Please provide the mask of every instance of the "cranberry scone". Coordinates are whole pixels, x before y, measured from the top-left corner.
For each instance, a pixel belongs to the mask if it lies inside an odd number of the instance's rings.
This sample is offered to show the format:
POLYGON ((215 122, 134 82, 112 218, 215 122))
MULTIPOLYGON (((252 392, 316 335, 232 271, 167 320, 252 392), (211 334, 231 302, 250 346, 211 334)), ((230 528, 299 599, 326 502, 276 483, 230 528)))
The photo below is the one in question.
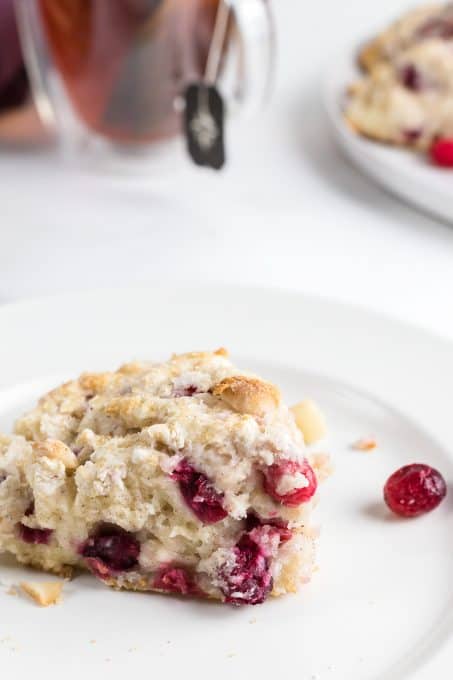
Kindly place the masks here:
POLYGON ((346 119, 350 126, 365 136, 384 142, 421 149, 428 149, 436 138, 451 138, 453 134, 453 4, 444 6, 435 5, 411 11, 362 50, 359 60, 366 71, 364 76, 350 87, 345 113, 346 119))
POLYGON ((365 71, 371 71, 377 63, 384 61, 391 61, 400 53, 425 36, 434 37, 445 36, 446 26, 445 20, 450 23, 451 37, 453 33, 451 5, 429 4, 411 9, 393 23, 386 29, 364 45, 359 53, 359 64, 365 71))
POLYGON ((316 472, 305 456, 303 437, 291 411, 283 404, 277 387, 232 366, 224 349, 211 353, 192 353, 176 356, 163 363, 132 363, 110 373, 85 374, 45 395, 35 409, 16 422, 16 435, 0 437, 0 550, 12 552, 19 561, 59 574, 72 567, 87 569, 109 586, 135 590, 169 592, 217 599, 232 604, 259 604, 269 596, 293 592, 310 577, 314 565, 314 533, 309 523, 317 488, 316 472))

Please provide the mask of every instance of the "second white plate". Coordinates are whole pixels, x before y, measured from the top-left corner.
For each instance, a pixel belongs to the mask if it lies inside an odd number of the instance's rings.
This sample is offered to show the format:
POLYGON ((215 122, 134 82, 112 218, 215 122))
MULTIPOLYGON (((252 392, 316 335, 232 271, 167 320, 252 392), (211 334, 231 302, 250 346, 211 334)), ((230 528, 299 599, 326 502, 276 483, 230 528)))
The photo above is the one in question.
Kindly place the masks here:
POLYGON ((343 110, 347 87, 360 76, 355 53, 350 50, 342 53, 330 63, 335 65, 326 78, 324 93, 324 102, 331 128, 338 143, 351 160, 362 170, 386 189, 409 203, 449 222, 453 222, 453 171, 437 168, 429 164, 428 160, 422 155, 399 148, 369 140, 355 133, 344 123, 343 110))

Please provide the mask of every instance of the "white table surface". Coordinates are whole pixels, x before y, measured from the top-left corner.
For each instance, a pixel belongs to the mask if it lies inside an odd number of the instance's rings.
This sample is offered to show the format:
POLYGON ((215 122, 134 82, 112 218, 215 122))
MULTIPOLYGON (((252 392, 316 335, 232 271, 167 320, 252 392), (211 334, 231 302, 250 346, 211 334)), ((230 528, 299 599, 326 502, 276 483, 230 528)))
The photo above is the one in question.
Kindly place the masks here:
POLYGON ((388 195, 356 171, 337 151, 326 127, 321 102, 321 76, 327 67, 336 68, 330 60, 346 42, 353 45, 408 4, 397 0, 310 3, 299 0, 274 0, 279 33, 279 56, 276 93, 267 114, 252 122, 238 121, 229 129, 230 164, 222 174, 213 174, 187 166, 157 165, 136 179, 106 176, 83 177, 64 168, 52 154, 25 155, 0 152, 0 301, 53 292, 167 280, 218 281, 289 288, 365 305, 407 319, 453 337, 453 228, 423 215, 388 195))

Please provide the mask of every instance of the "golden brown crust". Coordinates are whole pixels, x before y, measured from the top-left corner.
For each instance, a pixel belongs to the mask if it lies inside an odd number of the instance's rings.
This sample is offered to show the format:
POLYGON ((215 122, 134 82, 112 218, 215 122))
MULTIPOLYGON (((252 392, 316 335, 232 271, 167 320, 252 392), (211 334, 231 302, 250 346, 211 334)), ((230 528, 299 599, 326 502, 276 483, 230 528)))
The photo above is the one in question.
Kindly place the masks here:
POLYGON ((37 442, 32 442, 33 453, 38 456, 45 456, 52 459, 61 461, 67 470, 72 470, 76 468, 78 463, 77 458, 70 448, 62 442, 58 440, 46 439, 48 440, 37 442))
POLYGON ((344 120, 346 124, 351 131, 356 134, 361 134, 361 133, 358 127, 355 122, 350 119, 346 113, 344 116, 344 120))
POLYGON ((107 373, 85 373, 81 375, 79 379, 80 387, 85 391, 89 393, 97 394, 103 391, 112 379, 112 373, 105 372, 107 373))
POLYGON ((258 379, 245 376, 233 376, 224 379, 212 388, 212 394, 222 399, 231 408, 239 412, 253 415, 262 416, 274 410, 279 406, 281 397, 279 391, 273 384, 262 381, 258 379))
POLYGON ((124 590, 138 592, 147 592, 151 590, 150 585, 149 579, 143 578, 139 579, 133 583, 124 581, 113 577, 108 578, 102 580, 107 585, 118 590, 124 590))
POLYGON ((179 354, 173 354, 171 358, 173 361, 184 360, 200 360, 202 361, 211 358, 213 355, 218 356, 227 357, 229 354, 225 348, 222 347, 212 352, 200 351, 196 351, 179 354))
POLYGON ((152 424, 155 414, 155 410, 153 404, 149 403, 143 396, 126 396, 114 398, 101 407, 104 414, 110 417, 120 419, 125 426, 129 427, 143 427, 152 424))
MULTIPOLYGON (((141 578, 134 583, 121 581, 123 580, 112 578, 102 580, 105 584, 117 590, 122 590, 136 592, 161 593, 162 594, 169 595, 169 591, 167 590, 157 588, 152 586, 149 579, 141 578)), ((200 598, 207 600, 221 600, 220 596, 216 596, 212 593, 200 593, 200 598)))
POLYGON ((383 59, 382 49, 379 39, 373 39, 365 44, 359 51, 358 58, 358 62, 360 67, 365 71, 371 71, 376 64, 383 59))
POLYGON ((143 370, 143 364, 139 362, 129 362, 124 364, 118 369, 118 373, 125 375, 133 375, 140 374, 143 370))
POLYGON ((40 398, 38 402, 39 404, 43 404, 49 400, 54 400, 59 401, 70 395, 74 391, 75 381, 68 381, 51 390, 40 398))

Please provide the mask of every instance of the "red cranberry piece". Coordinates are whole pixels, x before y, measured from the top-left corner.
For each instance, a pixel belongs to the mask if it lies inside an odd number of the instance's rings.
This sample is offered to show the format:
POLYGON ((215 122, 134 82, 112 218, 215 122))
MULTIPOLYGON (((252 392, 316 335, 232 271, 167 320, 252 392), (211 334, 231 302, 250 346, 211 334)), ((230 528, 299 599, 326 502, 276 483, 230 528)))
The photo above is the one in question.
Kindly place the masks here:
POLYGON ((247 604, 254 605, 263 603, 272 589, 273 583, 269 568, 270 564, 269 558, 257 540, 257 528, 251 532, 244 534, 234 548, 235 561, 233 565, 224 566, 220 572, 221 579, 223 583, 222 590, 226 602, 238 605, 247 604))
POLYGON ((280 543, 284 543, 292 538, 293 532, 287 527, 287 523, 283 520, 279 519, 263 519, 254 513, 248 513, 246 520, 246 529, 248 532, 258 527, 269 527, 277 531, 280 539, 280 543))
POLYGON ((289 528, 283 526, 271 525, 278 532, 280 540, 280 543, 284 543, 291 539, 293 535, 293 534, 292 530, 288 529, 289 528))
POLYGON ((95 534, 88 538, 81 548, 80 552, 83 557, 87 558, 87 563, 97 575, 107 576, 111 572, 117 572, 129 570, 137 565, 140 551, 140 545, 137 539, 130 533, 116 526, 111 525, 107 525, 98 529, 95 534))
POLYGON ((432 145, 429 153, 432 161, 434 164, 442 167, 453 167, 453 138, 438 138, 432 145))
POLYGON ((102 580, 107 578, 115 574, 115 572, 105 565, 105 563, 100 559, 92 557, 86 557, 86 563, 89 568, 94 575, 98 578, 102 580))
POLYGON ((413 464, 404 466, 391 475, 384 486, 384 499, 390 509, 395 513, 404 517, 414 517, 428 512, 436 508, 444 498, 447 492, 445 480, 437 470, 425 464, 413 464))
POLYGON ((273 499, 288 507, 296 507, 305 502, 309 501, 315 493, 317 488, 317 480, 314 471, 306 460, 301 462, 288 460, 283 460, 268 467, 264 472, 264 489, 273 499), (285 476, 293 476, 299 473, 306 477, 307 483, 305 486, 295 489, 286 493, 279 491, 279 486, 285 476))
POLYGON ((419 91, 423 89, 423 84, 422 77, 419 70, 412 64, 408 64, 400 69, 400 79, 402 84, 408 89, 415 91, 419 91))
MULTIPOLYGON (((19 523, 18 528, 19 536, 24 542, 32 544, 40 544, 44 545, 48 544, 53 531, 52 529, 40 528, 31 528, 22 523, 19 523)), ((30 504, 24 512, 24 516, 29 517, 34 514, 34 500, 32 500, 30 504)))
POLYGON ((423 131, 422 128, 417 128, 409 129, 410 128, 402 130, 402 134, 405 142, 409 144, 415 143, 421 136, 423 131))
POLYGON ((187 570, 181 567, 172 566, 162 567, 153 582, 153 587, 165 591, 185 595, 198 594, 198 590, 187 570))
POLYGON ((199 393, 197 386, 193 385, 187 385, 187 386, 180 388, 176 389, 173 394, 173 397, 179 398, 180 397, 190 397, 197 393, 199 393))
POLYGON ((25 511, 24 514, 26 517, 31 516, 34 514, 35 507, 34 504, 34 500, 32 500, 30 504, 25 511))
POLYGON ((222 520, 228 515, 227 511, 223 508, 223 495, 219 494, 209 480, 204 474, 197 472, 187 460, 183 459, 174 470, 171 477, 178 482, 180 490, 187 504, 191 509, 200 521, 206 524, 212 524, 222 520))
POLYGON ((38 544, 47 545, 54 530, 50 529, 31 528, 21 523, 19 523, 18 527, 19 535, 22 541, 31 544, 38 544))
POLYGON ((6 473, 5 473, 2 471, 0 471, 0 484, 5 481, 7 477, 6 473))

